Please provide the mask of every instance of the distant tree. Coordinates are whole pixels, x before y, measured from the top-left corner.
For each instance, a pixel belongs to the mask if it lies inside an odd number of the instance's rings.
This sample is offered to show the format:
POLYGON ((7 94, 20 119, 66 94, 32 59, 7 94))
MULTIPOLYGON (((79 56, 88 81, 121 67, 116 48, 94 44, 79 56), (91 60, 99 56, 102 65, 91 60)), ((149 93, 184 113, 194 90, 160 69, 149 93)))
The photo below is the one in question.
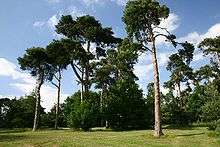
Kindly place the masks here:
POLYGON ((143 125, 143 122, 146 122, 146 116, 143 112, 145 111, 145 106, 141 90, 139 90, 138 85, 134 82, 138 79, 133 72, 134 68, 134 64, 137 63, 138 55, 142 50, 140 44, 133 43, 128 40, 130 39, 124 39, 117 48, 109 49, 107 52, 106 58, 101 59, 99 62, 95 63, 94 80, 96 84, 96 88, 98 88, 102 90, 101 100, 103 109, 108 123, 107 127, 111 127, 117 129, 123 129, 136 128, 140 127, 147 126, 147 124, 143 125), (132 112, 132 114, 129 113, 132 112))
POLYGON ((90 92, 85 95, 86 96, 83 102, 81 102, 81 96, 80 92, 77 92, 72 95, 72 96, 67 98, 64 103, 64 116, 66 117, 67 121, 67 125, 72 128, 77 129, 81 128, 82 129, 86 131, 89 131, 92 127, 96 127, 99 126, 99 115, 100 111, 99 107, 100 99, 99 94, 98 94, 94 92, 90 92))
MULTIPOLYGON (((54 126, 56 119, 56 110, 57 108, 56 107, 58 106, 54 105, 49 112, 45 113, 41 115, 41 120, 40 125, 44 127, 48 127, 50 128, 54 127, 54 126)), ((62 127, 67 127, 67 124, 66 119, 64 113, 64 105, 62 104, 60 104, 59 111, 59 121, 56 123, 58 123, 57 126, 62 127)))
POLYGON ((172 54, 169 58, 168 64, 166 68, 167 68, 167 70, 171 72, 170 80, 166 82, 165 83, 164 85, 165 87, 170 89, 171 90, 175 90, 177 87, 177 96, 180 100, 180 107, 183 108, 184 108, 186 103, 184 99, 183 93, 181 90, 181 83, 185 83, 189 90, 191 91, 190 83, 189 82, 190 80, 194 81, 194 79, 195 79, 193 75, 194 75, 193 70, 190 66, 190 64, 193 58, 194 48, 194 47, 192 44, 186 42, 181 44, 181 45, 183 48, 178 50, 178 53, 172 54))
POLYGON ((154 70, 154 76, 155 108, 155 133, 154 133, 156 137, 160 137, 163 133, 162 134, 161 121, 160 100, 160 90, 159 75, 158 68, 156 44, 156 40, 159 36, 163 36, 164 37, 175 45, 176 45, 174 41, 173 41, 176 37, 168 32, 166 28, 162 28, 159 26, 162 20, 167 18, 169 15, 169 8, 164 5, 160 5, 158 1, 152 0, 137 0, 133 1, 128 1, 127 5, 126 5, 124 13, 123 20, 126 25, 126 29, 130 38, 133 38, 133 40, 137 41, 142 44, 144 48, 152 53, 152 59, 154 70), (163 32, 165 31, 167 33, 157 33, 158 31, 163 32), (151 43, 151 47, 147 47, 149 43, 151 43))
MULTIPOLYGON (((32 106, 36 104, 36 100, 33 93, 32 95, 27 95, 22 97, 18 99, 0 99, 0 111, 1 109, 0 116, 0 128, 27 128, 32 127, 33 123, 34 117, 35 108, 32 106)), ((44 113, 44 109, 40 106, 40 110, 41 114, 44 113)))
POLYGON ((77 60, 77 55, 73 55, 77 52, 77 49, 79 49, 76 42, 74 42, 68 39, 61 39, 60 41, 56 40, 55 40, 49 44, 46 48, 46 52, 49 58, 48 63, 49 64, 53 67, 54 72, 53 73, 49 79, 52 84, 57 88, 57 102, 55 112, 55 129, 58 129, 59 113, 61 88, 62 71, 67 68, 67 67, 73 60, 77 60))
POLYGON ((74 21, 71 15, 66 15, 68 16, 63 16, 56 27, 56 32, 65 36, 73 41, 79 42, 81 45, 81 50, 76 51, 76 54, 78 54, 79 59, 76 63, 75 60, 70 63, 78 79, 82 86, 81 91, 81 102, 82 100, 83 92, 84 90, 86 94, 89 90, 91 85, 91 80, 90 78, 92 74, 92 71, 90 63, 91 61, 99 58, 103 56, 105 56, 105 49, 113 45, 119 41, 121 40, 113 36, 113 32, 111 28, 106 28, 102 27, 101 23, 94 18, 94 17, 87 15, 79 17, 75 20, 74 21))
POLYGON ((207 38, 202 41, 198 46, 198 47, 202 49, 206 55, 209 54, 214 54, 214 58, 215 57, 219 67, 220 69, 220 36, 215 37, 217 38, 207 38))
POLYGON ((36 87, 34 92, 35 94, 36 99, 35 114, 34 118, 33 131, 35 131, 38 127, 39 120, 40 114, 40 101, 41 97, 40 94, 41 86, 43 85, 44 81, 48 79, 49 76, 50 78, 51 72, 51 68, 49 64, 48 63, 48 57, 44 48, 34 47, 26 50, 26 54, 24 54, 24 56, 18 58, 18 62, 22 70, 26 70, 30 72, 30 74, 34 77, 36 77, 36 87))
POLYGON ((145 102, 147 109, 147 111, 145 112, 147 115, 149 119, 147 123, 148 123, 149 126, 153 126, 154 120, 154 83, 149 83, 147 86, 147 93, 145 98, 145 102))

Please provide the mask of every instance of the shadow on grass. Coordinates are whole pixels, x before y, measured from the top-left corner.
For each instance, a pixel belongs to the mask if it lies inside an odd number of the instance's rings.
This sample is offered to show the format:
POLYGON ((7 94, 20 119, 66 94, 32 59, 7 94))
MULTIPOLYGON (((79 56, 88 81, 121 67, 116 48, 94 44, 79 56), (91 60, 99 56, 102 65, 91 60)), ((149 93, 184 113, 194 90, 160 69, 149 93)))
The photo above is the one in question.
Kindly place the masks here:
POLYGON ((93 128, 88 132, 127 132, 138 131, 147 130, 151 130, 151 128, 145 128, 137 129, 133 128, 121 129, 117 129, 109 128, 102 127, 98 128, 93 128))
POLYGON ((181 136, 193 136, 202 135, 206 133, 192 133, 190 134, 185 134, 177 135, 175 135, 180 137, 181 136))
POLYGON ((27 131, 27 129, 0 129, 0 134, 11 133, 21 133, 27 131))
POLYGON ((164 126, 163 129, 177 130, 192 130, 195 128, 192 126, 185 126, 171 125, 166 125, 168 126, 164 126))
POLYGON ((24 138, 26 137, 22 135, 9 135, 11 134, 7 135, 9 134, 5 135, 7 134, 1 134, 0 137, 0 142, 9 142, 23 139, 24 138))

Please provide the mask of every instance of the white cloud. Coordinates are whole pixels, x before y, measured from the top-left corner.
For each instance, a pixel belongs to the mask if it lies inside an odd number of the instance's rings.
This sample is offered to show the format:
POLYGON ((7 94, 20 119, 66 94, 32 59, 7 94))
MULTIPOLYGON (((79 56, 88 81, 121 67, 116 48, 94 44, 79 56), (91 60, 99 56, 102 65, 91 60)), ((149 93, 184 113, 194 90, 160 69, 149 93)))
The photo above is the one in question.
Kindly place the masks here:
MULTIPOLYGON (((159 26, 159 27, 164 28, 168 29, 167 30, 168 31, 171 33, 172 33, 178 28, 180 24, 180 20, 179 16, 173 13, 171 13, 167 19, 162 20, 162 21, 159 26)), ((160 45, 165 43, 163 42, 167 39, 165 37, 161 36, 159 36, 156 41, 157 45, 160 45)), ((161 29, 155 29, 156 32, 164 34, 167 34, 166 30, 165 30, 161 29)))
POLYGON ((59 12, 56 14, 55 14, 49 18, 47 19, 49 20, 43 21, 35 21, 33 24, 33 26, 37 28, 41 28, 48 27, 51 32, 52 32, 54 36, 58 38, 62 38, 63 36, 56 33, 55 31, 55 27, 58 23, 62 15, 70 15, 75 19, 77 17, 84 15, 85 13, 79 10, 75 7, 69 7, 65 12, 63 11, 59 12))
POLYGON ((169 89, 168 88, 164 88, 162 85, 160 88, 161 91, 165 96, 168 92, 169 94, 169 89))
POLYGON ((33 26, 36 27, 43 27, 45 24, 45 22, 37 21, 35 22, 34 22, 33 26))
POLYGON ((183 42, 187 41, 195 45, 196 49, 194 57, 193 62, 198 62, 196 61, 202 60, 206 58, 210 58, 208 57, 203 56, 203 55, 202 51, 197 48, 198 44, 203 40, 206 38, 215 38, 215 37, 220 35, 220 23, 218 23, 209 28, 207 32, 203 33, 194 32, 190 33, 185 36, 178 39, 176 40, 179 42, 183 42))
POLYGON ((208 38, 215 38, 215 37, 220 35, 220 23, 218 23, 209 28, 207 32, 206 33, 202 33, 194 32, 190 33, 187 35, 178 39, 178 41, 187 41, 196 45, 198 45, 203 39, 208 38))
POLYGON ((46 0, 47 2, 52 3, 58 3, 62 1, 60 0, 46 0))
POLYGON ((59 21, 59 18, 60 16, 56 14, 49 18, 48 22, 47 20, 47 25, 52 29, 50 30, 55 30, 55 26, 57 25, 59 21))
MULTIPOLYGON (((134 72, 142 82, 145 81, 146 81, 150 80, 153 76, 153 67, 151 57, 152 59, 151 54, 143 54, 143 55, 139 57, 139 61, 137 65, 135 65, 134 70, 134 72)), ((169 59, 169 56, 173 53, 171 52, 166 52, 168 53, 162 52, 164 53, 158 53, 158 64, 159 68, 161 68, 165 67, 169 59)))
MULTIPOLYGON (((35 87, 35 79, 28 74, 20 71, 18 67, 13 63, 4 58, 0 58, 0 76, 7 76, 12 78, 12 83, 9 83, 9 86, 15 88, 24 94, 30 94, 33 90, 35 87)), ((45 109, 46 107, 46 111, 49 111, 55 103, 56 102, 56 98, 57 92, 56 88, 52 87, 49 85, 44 84, 42 87, 41 93, 42 101, 42 105, 45 109)), ((63 100, 69 95, 67 94, 61 94, 61 102, 65 101, 63 100)), ((4 95, 5 94, 1 94, 1 97, 7 97, 2 95, 4 95)), ((12 97, 14 96, 9 96, 12 97)))
POLYGON ((82 0, 82 1, 85 5, 90 6, 96 4, 104 4, 108 2, 112 2, 115 3, 120 6, 125 6, 125 4, 126 4, 128 0, 82 0))
POLYGON ((165 19, 161 22, 159 26, 163 28, 167 28, 168 31, 172 32, 178 28, 180 24, 180 20, 179 16, 173 13, 171 13, 167 19, 165 19))

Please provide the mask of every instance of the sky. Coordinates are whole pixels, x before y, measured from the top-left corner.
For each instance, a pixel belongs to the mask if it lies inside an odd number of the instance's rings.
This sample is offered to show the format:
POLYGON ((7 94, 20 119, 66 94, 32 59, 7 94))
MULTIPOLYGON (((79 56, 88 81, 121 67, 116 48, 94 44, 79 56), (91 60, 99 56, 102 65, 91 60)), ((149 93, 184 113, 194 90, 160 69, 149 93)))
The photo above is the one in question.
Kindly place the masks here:
MULTIPOLYGON (((17 62, 17 58, 23 55, 26 49, 32 47, 44 47, 54 39, 59 39, 63 37, 55 33, 55 26, 62 15, 72 15, 74 19, 75 17, 88 14, 94 16, 106 27, 112 27, 115 34, 115 36, 123 38, 126 37, 125 27, 121 19, 126 0, 36 0, 6 0, 0 2, 0 72, 0 98, 8 97, 10 98, 19 97, 30 93, 34 89, 35 79, 27 73, 29 72, 21 71, 17 62)), ((178 41, 187 41, 193 43, 196 47, 199 42, 208 37, 213 38, 220 35, 220 8, 219 10, 220 0, 160 0, 161 3, 167 5, 170 9, 170 15, 167 19, 162 21, 161 26, 168 28, 169 31, 176 35, 178 41)), ((151 60, 151 56, 148 52, 139 57, 139 61, 135 67, 134 71, 139 78, 137 82, 146 93, 147 88, 147 84, 153 81, 153 74, 151 60)), ((166 71, 166 63, 167 65, 169 55, 176 52, 178 50, 163 42, 163 38, 157 39, 158 58, 162 92, 166 93, 168 91, 162 87, 163 83, 164 82, 169 79, 169 72, 166 71)), ((79 90, 79 85, 75 82, 76 78, 70 68, 63 72, 62 87, 62 96, 61 103, 68 96, 79 90)), ((42 88, 41 94, 42 96, 42 105, 48 112, 55 103, 56 99, 56 88, 49 83, 45 83, 42 88)), ((207 64, 208 57, 203 56, 202 52, 198 49, 196 49, 194 58, 192 65, 195 69, 207 64)))

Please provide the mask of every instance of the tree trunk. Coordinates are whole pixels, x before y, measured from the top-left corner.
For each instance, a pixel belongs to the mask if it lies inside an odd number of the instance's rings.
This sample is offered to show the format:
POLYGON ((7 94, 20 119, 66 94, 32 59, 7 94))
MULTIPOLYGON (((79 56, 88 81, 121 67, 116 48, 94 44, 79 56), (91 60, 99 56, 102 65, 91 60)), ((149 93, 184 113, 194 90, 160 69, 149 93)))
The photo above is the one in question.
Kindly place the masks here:
MULTIPOLYGON (((88 93, 89 91, 90 84, 89 81, 89 60, 87 60, 85 67, 85 84, 84 82, 85 88, 85 93, 88 93)), ((87 44, 87 53, 90 54, 90 48, 91 44, 90 46, 90 41, 88 41, 87 44)))
POLYGON ((60 99, 61 85, 61 70, 59 70, 58 75, 58 81, 57 90, 58 88, 57 95, 57 102, 55 116, 56 114, 55 119, 55 129, 58 129, 59 113, 59 111, 60 107, 59 109, 60 105, 60 99))
POLYGON ((84 68, 82 68, 82 72, 81 79, 82 79, 81 84, 81 104, 83 102, 83 98, 84 88, 84 68))
MULTIPOLYGON (((89 91, 89 86, 90 88, 89 83, 89 70, 88 65, 86 65, 85 72, 85 84, 84 82, 85 88, 85 93, 88 93, 89 91)), ((89 64, 88 62, 87 64, 89 64)))
POLYGON ((84 69, 82 66, 81 77, 79 74, 77 71, 77 70, 73 62, 71 62, 71 66, 75 74, 79 81, 80 83, 81 81, 81 101, 83 101, 83 93, 84 79, 84 69))
POLYGON ((217 60, 219 68, 220 68, 220 53, 217 53, 217 60))
POLYGON ((37 131, 35 130, 38 129, 38 126, 40 114, 40 98, 41 100, 40 94, 40 90, 43 83, 43 75, 41 75, 39 74, 37 78, 36 84, 35 95, 36 99, 35 114, 34 118, 33 131, 37 131))
POLYGON ((104 126, 103 111, 103 92, 104 88, 102 88, 100 98, 100 106, 101 120, 101 126, 104 126))
POLYGON ((180 101, 180 107, 183 108, 184 104, 183 99, 181 93, 181 91, 180 82, 177 82, 177 96, 179 97, 180 101))
POLYGON ((159 136, 163 135, 161 125, 161 118, 160 101, 160 87, 159 76, 158 65, 156 52, 155 39, 152 39, 152 58, 154 74, 154 82, 155 98, 155 125, 154 136, 157 137, 161 137, 159 136))

